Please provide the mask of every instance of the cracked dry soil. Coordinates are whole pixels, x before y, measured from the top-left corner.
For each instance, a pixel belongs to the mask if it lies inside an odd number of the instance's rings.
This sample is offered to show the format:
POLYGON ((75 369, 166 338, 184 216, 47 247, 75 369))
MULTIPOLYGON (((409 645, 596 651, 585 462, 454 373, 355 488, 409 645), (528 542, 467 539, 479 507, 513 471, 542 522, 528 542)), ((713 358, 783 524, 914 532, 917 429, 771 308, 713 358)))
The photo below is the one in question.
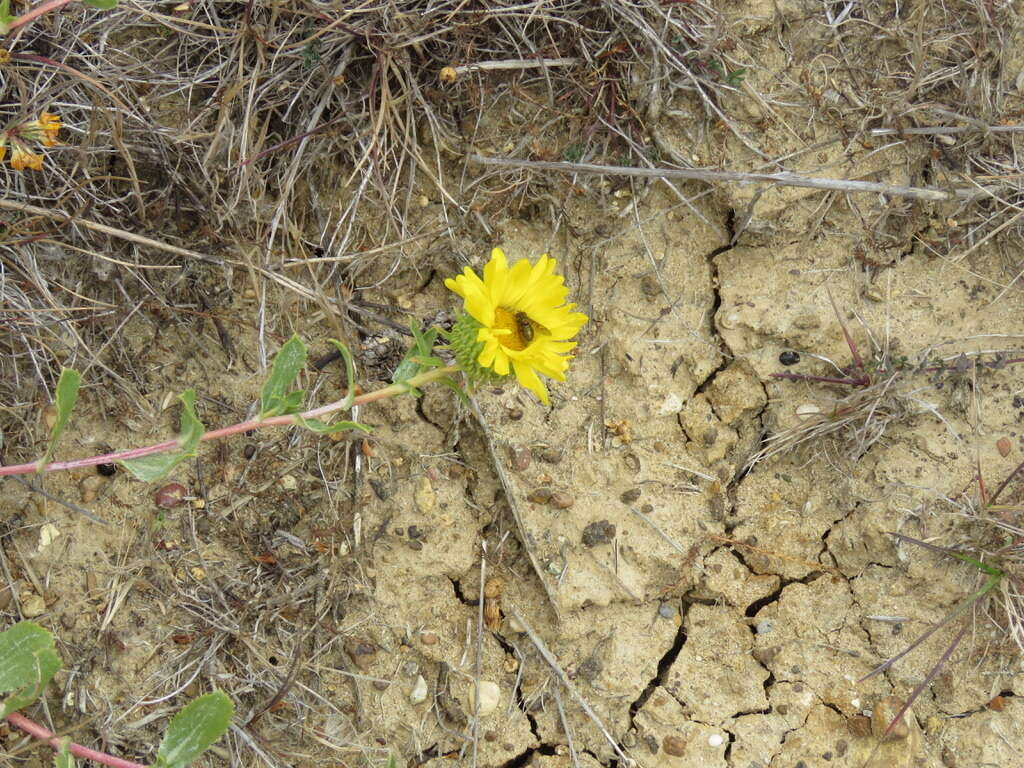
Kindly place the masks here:
MULTIPOLYGON (((867 715, 889 696, 904 697, 925 677, 951 633, 941 633, 887 672, 860 685, 856 681, 943 616, 973 585, 971 572, 894 542, 887 531, 940 536, 950 524, 935 495, 971 493, 975 461, 996 480, 1016 466, 1022 449, 1021 373, 1013 367, 985 373, 965 401, 964 382, 917 380, 918 397, 935 408, 892 422, 881 439, 863 450, 849 440, 823 440, 744 469, 765 436, 794 423, 809 404, 825 408, 842 388, 770 378, 780 370, 821 372, 813 354, 845 363, 849 354, 826 287, 863 350, 882 343, 909 353, 944 341, 953 351, 979 349, 971 337, 1019 331, 1019 297, 997 314, 983 308, 992 288, 962 272, 911 256, 875 273, 851 259, 843 243, 827 240, 730 247, 729 208, 686 214, 654 189, 637 203, 645 228, 613 236, 595 230, 561 246, 569 282, 592 318, 568 382, 557 386, 550 411, 513 387, 477 393, 481 422, 444 389, 367 407, 359 418, 375 428, 371 443, 321 441, 309 454, 290 452, 286 433, 222 447, 185 478, 206 500, 153 528, 145 489, 119 475, 106 487, 93 509, 120 526, 109 531, 49 507, 62 535, 41 547, 38 528, 28 523, 10 539, 52 598, 47 610, 73 668, 62 678, 65 716, 122 706, 140 739, 168 677, 188 696, 200 671, 216 680, 252 680, 232 690, 250 730, 296 765, 334 764, 313 748, 323 738, 355 762, 396 756, 409 765, 476 764, 498 768, 569 765, 706 767, 1007 765, 1022 749, 1019 656, 991 624, 979 616, 973 635, 916 704, 905 736, 879 746, 867 715), (281 709, 260 710, 292 671, 299 686, 323 706, 288 692, 281 709), (515 614, 519 613, 554 656, 574 692, 561 684, 515 614), (470 737, 478 651, 482 714, 475 748, 470 737), (802 356, 793 368, 778 362, 785 350, 802 356), (1001 435, 1013 442, 1005 458, 994 447, 1001 435), (353 448, 360 455, 360 478, 351 477, 353 448)), ((91 409, 77 426, 79 446, 103 439, 135 444, 170 424, 91 409)), ((524 224, 507 232, 506 251, 521 255, 551 249, 547 231, 524 224)), ((228 372, 223 408, 244 408, 257 386, 241 369, 228 372)), ((175 375, 189 380, 210 365, 187 356, 193 342, 171 328, 162 349, 185 351, 175 375)), ((447 299, 437 278, 425 290, 396 293, 425 316, 447 299)), ((314 385, 325 399, 342 386, 327 372, 314 385)), ((52 489, 75 498, 77 478, 55 478, 52 489)), ((214 422, 221 399, 212 388, 205 418, 214 422)), ((588 210, 573 211, 583 233, 588 210)))
MULTIPOLYGON (((978 377, 910 377, 919 410, 896 413, 877 442, 825 438, 744 469, 765 440, 847 394, 843 387, 771 378, 781 371, 834 376, 826 361, 851 360, 830 295, 863 353, 968 355, 1019 343, 1024 300, 1018 290, 991 304, 1006 279, 1004 257, 995 242, 979 246, 961 264, 932 258, 910 238, 883 262, 859 259, 849 237, 886 205, 869 199, 856 211, 810 190, 721 188, 687 206, 653 182, 620 198, 567 200, 557 232, 540 222, 504 221, 500 244, 513 259, 550 250, 559 260, 575 299, 590 316, 568 382, 555 386, 550 410, 513 387, 478 392, 479 419, 444 389, 366 407, 358 418, 375 429, 370 441, 312 441, 282 432, 217 446, 179 474, 198 500, 157 525, 148 490, 118 474, 90 507, 116 525, 105 529, 12 490, 10 508, 23 510, 5 532, 19 599, 41 594, 67 663, 52 710, 67 725, 101 713, 111 749, 155 740, 154 721, 210 682, 224 686, 238 702, 240 730, 229 737, 238 753, 296 766, 386 764, 499 768, 639 765, 651 768, 964 767, 1020 764, 1024 750, 1021 657, 989 616, 978 614, 967 641, 916 703, 903 735, 880 746, 867 715, 891 696, 905 698, 927 675, 954 631, 942 632, 880 676, 856 682, 938 620, 976 585, 974 571, 894 541, 888 531, 955 544, 956 519, 943 500, 973 493, 976 468, 996 484, 1021 461, 1024 442, 1021 366, 979 372, 978 377), (572 689, 560 682, 517 613, 551 652, 572 689), (479 730, 471 739, 475 679, 481 680, 479 730), (40 525, 56 523, 60 536, 41 546, 40 525)), ((69 440, 77 449, 137 445, 174 431, 173 418, 159 408, 164 392, 195 385, 206 424, 235 422, 257 396, 256 336, 246 321, 231 327, 239 359, 224 354, 210 325, 153 327, 136 318, 125 329, 126 354, 137 361, 154 398, 146 412, 87 389, 69 440)), ((427 319, 454 302, 441 283, 457 259, 426 249, 389 275, 365 273, 381 286, 372 298, 427 319)), ((675 120, 665 116, 650 126, 659 146, 691 156, 695 164, 756 168, 757 160, 730 135, 696 143, 675 120)), ((828 159, 828 169, 899 185, 921 160, 910 143, 828 159)), ((383 349, 394 339, 355 337, 366 388, 387 374, 383 349)), ((345 383, 332 367, 310 380, 316 398, 336 398, 345 383)), ((764 70, 748 74, 762 90, 785 52, 764 41, 764 70)), ((256 312, 239 275, 227 309, 241 319, 256 312)), ((435 228, 446 214, 436 204, 416 212, 410 230, 435 228)), ((57 476, 49 491, 78 500, 81 477, 57 476)), ((487 250, 481 238, 463 249, 478 268, 487 250)), ((315 340, 329 334, 310 318, 294 324, 315 340)))

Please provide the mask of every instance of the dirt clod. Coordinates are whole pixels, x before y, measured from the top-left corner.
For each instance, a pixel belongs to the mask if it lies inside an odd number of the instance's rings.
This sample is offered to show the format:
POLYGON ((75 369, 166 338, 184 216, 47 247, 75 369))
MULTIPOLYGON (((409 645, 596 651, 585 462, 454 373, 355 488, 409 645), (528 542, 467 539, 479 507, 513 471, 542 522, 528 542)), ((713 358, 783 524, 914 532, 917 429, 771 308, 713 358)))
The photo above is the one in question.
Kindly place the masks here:
POLYGON ((616 526, 607 520, 600 520, 588 524, 584 530, 582 536, 582 543, 586 546, 592 548, 603 544, 607 544, 616 536, 616 526))

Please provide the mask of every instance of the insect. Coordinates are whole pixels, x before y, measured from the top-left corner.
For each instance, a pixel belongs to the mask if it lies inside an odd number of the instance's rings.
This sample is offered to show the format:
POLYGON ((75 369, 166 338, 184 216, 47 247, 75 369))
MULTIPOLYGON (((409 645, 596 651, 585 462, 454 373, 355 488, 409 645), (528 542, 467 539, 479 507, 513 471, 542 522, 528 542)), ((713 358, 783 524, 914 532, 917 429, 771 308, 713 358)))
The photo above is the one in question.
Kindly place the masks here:
POLYGON ((518 332, 523 341, 528 344, 533 340, 534 334, 534 329, 531 321, 525 312, 520 311, 515 313, 514 317, 518 332))

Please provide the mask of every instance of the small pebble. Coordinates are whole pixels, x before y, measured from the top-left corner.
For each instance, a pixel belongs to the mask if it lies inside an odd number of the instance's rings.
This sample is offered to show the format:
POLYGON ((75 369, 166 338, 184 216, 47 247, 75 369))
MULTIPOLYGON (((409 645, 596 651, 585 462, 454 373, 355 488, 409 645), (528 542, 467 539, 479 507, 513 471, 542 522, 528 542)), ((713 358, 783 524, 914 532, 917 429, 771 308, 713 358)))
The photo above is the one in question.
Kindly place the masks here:
POLYGON ((517 472, 522 472, 528 469, 531 463, 532 457, 530 450, 525 447, 511 447, 509 451, 512 469, 517 472))
POLYGON ((422 633, 420 637, 423 644, 428 646, 432 646, 437 644, 439 639, 436 633, 427 631, 422 633))
POLYGON ((372 489, 379 500, 384 501, 390 497, 391 493, 387 483, 377 478, 371 478, 369 481, 372 489))
POLYGON ((885 696, 875 706, 871 715, 871 732, 877 739, 896 740, 906 739, 909 734, 909 727, 906 722, 909 712, 903 714, 899 722, 889 728, 891 724, 904 705, 903 700, 895 696, 885 696))
POLYGON ((675 607, 667 603, 662 603, 658 609, 658 614, 661 618, 668 619, 674 618, 676 614, 676 610, 675 607))
MULTIPOLYGON (((481 680, 479 684, 480 697, 479 714, 482 717, 488 716, 496 710, 500 701, 500 687, 494 681, 481 680)), ((476 705, 475 701, 476 687, 472 680, 469 684, 469 714, 476 712, 476 705)))
POLYGON ((546 503, 551 499, 553 491, 549 488, 537 488, 530 492, 526 498, 528 502, 542 504, 546 503))
POLYGON ((345 649, 355 665, 362 671, 365 671, 372 666, 376 658, 376 647, 371 643, 367 641, 354 638, 350 638, 345 645, 345 649))
POLYGON ((686 752, 686 746, 687 742, 682 738, 674 735, 664 736, 662 743, 662 747, 666 754, 673 756, 683 756, 686 752))
POLYGON ((821 409, 818 405, 811 403, 805 403, 798 406, 795 411, 797 416, 804 419, 821 414, 822 413, 821 409))
POLYGON ((620 496, 620 500, 625 504, 630 504, 638 500, 641 495, 641 488, 633 488, 623 492, 620 496))
POLYGON ((181 483, 168 483, 157 490, 154 495, 154 503, 159 507, 167 509, 179 506, 183 501, 187 493, 187 489, 181 483))
POLYGON ((782 365, 791 366, 800 362, 800 354, 794 351, 788 350, 780 353, 778 360, 782 365))
POLYGON ((1009 454, 1011 450, 1011 441, 1005 436, 996 441, 996 447, 1001 457, 1006 458, 1009 454))
POLYGON ((518 421, 522 419, 524 414, 522 409, 513 407, 508 409, 507 413, 508 417, 511 421, 518 421))
POLYGON ((563 454, 561 450, 549 447, 542 450, 539 456, 540 460, 552 464, 558 464, 562 461, 563 454))
POLYGON ((573 496, 566 492, 562 491, 557 491, 552 494, 549 501, 550 507, 557 509, 566 509, 571 508, 574 504, 574 500, 573 496))
POLYGON ((389 682, 382 680, 375 680, 372 684, 375 689, 381 691, 386 690, 389 686, 389 682))
POLYGON ((724 742, 724 738, 719 734, 715 733, 708 737, 708 744, 712 747, 717 747, 721 746, 724 742))

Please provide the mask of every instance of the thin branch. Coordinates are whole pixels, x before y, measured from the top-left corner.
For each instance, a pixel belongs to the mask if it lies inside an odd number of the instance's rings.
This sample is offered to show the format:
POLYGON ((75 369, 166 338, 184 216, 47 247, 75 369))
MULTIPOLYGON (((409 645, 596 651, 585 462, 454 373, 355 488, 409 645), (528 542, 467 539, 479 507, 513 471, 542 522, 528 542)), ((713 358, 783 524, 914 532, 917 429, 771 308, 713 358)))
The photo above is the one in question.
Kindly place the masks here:
POLYGON ((700 169, 662 168, 650 168, 550 161, 532 161, 506 157, 490 157, 469 153, 467 160, 482 165, 541 171, 556 171, 573 174, 588 174, 669 179, 686 179, 702 181, 709 183, 737 183, 742 185, 762 183, 834 191, 882 194, 898 197, 935 201, 971 199, 983 196, 985 188, 955 189, 947 191, 938 189, 903 186, 864 181, 808 177, 789 172, 769 173, 757 173, 700 169))

